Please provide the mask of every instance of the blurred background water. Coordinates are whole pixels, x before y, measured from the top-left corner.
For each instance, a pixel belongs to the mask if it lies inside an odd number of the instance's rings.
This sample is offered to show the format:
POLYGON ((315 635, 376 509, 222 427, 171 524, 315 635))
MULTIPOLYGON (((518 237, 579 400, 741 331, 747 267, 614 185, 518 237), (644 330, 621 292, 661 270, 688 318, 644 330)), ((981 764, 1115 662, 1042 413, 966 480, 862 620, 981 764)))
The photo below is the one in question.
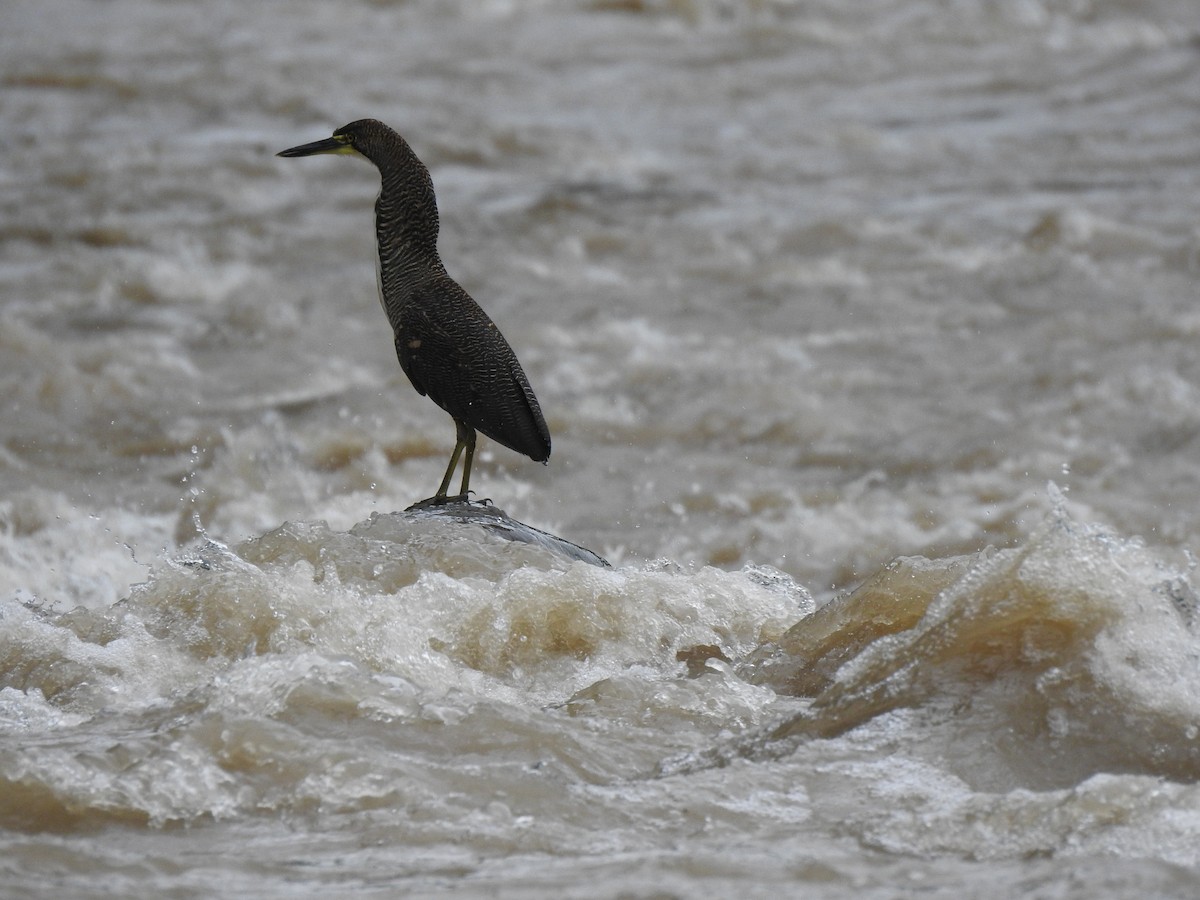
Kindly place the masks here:
POLYGON ((1191 2, 678 1, 295 2, 12 1, 3 6, 0 46, 0 891, 12 896, 684 896, 996 896, 1193 896, 1200 866, 1200 696, 1192 570, 1199 508, 1200 30, 1191 2), (338 158, 279 160, 273 154, 369 115, 401 131, 433 171, 447 267, 504 329, 541 400, 555 443, 546 468, 484 441, 471 485, 515 517, 594 549, 615 564, 606 570, 464 529, 392 515, 435 489, 455 436, 448 417, 406 384, 374 292, 373 168, 338 158))

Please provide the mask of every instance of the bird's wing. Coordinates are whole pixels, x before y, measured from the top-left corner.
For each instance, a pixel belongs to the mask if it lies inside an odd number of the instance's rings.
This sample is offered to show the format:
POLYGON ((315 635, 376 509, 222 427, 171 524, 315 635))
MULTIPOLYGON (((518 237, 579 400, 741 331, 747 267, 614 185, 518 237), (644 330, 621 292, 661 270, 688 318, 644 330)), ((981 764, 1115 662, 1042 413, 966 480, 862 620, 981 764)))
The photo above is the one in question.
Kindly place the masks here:
POLYGON ((426 395, 456 419, 466 423, 501 444, 541 461, 549 457, 550 440, 540 407, 513 351, 491 319, 455 282, 448 280, 415 291, 396 316, 395 344, 401 367, 419 392, 426 395))

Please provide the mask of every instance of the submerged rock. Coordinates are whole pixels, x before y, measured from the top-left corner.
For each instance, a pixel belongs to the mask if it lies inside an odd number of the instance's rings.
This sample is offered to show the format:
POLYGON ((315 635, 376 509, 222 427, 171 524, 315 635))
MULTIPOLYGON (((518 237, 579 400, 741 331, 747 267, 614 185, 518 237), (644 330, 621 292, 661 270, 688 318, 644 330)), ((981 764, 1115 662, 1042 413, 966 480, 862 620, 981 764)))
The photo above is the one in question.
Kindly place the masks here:
POLYGON ((423 501, 408 508, 400 515, 416 520, 438 519, 481 526, 493 533, 511 541, 531 544, 545 548, 571 561, 581 561, 606 568, 610 565, 606 560, 589 550, 557 536, 535 528, 512 518, 503 510, 488 503, 465 500, 451 500, 440 504, 423 501))

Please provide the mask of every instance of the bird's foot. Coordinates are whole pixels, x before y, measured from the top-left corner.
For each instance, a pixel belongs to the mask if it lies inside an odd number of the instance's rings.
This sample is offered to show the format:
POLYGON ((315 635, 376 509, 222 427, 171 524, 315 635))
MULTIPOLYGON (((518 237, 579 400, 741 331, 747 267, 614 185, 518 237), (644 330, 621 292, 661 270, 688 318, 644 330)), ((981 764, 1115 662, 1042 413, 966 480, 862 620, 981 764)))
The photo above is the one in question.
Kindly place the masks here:
MULTIPOLYGON (((449 496, 443 495, 437 495, 417 502, 408 507, 408 510, 416 510, 453 504, 464 503, 471 504, 470 495, 473 492, 468 491, 467 493, 449 496)), ((488 498, 480 502, 484 505, 491 505, 492 501, 488 498)))
POLYGON ((406 509, 406 511, 418 510, 436 507, 444 505, 456 499, 442 495, 435 495, 435 496, 416 502, 406 509))

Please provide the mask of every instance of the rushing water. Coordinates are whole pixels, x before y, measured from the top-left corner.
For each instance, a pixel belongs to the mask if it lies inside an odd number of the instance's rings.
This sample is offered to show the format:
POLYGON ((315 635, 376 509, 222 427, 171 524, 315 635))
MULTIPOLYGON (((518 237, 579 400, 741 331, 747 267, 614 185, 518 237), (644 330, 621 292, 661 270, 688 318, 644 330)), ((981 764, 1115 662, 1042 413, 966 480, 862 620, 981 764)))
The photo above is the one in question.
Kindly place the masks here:
POLYGON ((1193 0, 789 2, 785 0, 413 0, 409 2, 6 0, 0 10, 0 889, 3 897, 414 896, 505 897, 1195 897, 1200 883, 1200 639, 1192 554, 1200 543, 1200 24, 1193 0), (273 154, 366 115, 393 124, 430 166, 439 194, 446 266, 503 327, 542 402, 555 444, 545 468, 482 440, 472 486, 514 517, 600 553, 602 567, 468 523, 394 513, 433 493, 454 440, 452 421, 405 382, 374 293, 371 166, 339 157, 279 160, 273 154))

